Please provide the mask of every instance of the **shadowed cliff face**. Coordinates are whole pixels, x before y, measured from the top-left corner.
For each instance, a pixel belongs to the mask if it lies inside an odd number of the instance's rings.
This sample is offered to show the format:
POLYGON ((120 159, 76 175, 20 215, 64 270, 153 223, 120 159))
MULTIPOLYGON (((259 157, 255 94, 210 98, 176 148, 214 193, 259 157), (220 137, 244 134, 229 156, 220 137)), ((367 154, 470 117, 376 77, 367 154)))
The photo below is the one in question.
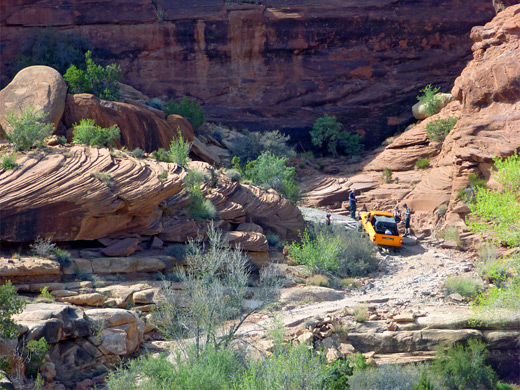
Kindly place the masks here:
POLYGON ((471 46, 469 35, 472 26, 485 24, 495 13, 491 0, 425 0, 411 1, 389 0, 292 0, 267 0, 258 5, 239 5, 219 0, 158 0, 155 6, 151 0, 82 1, 34 0, 10 1, 2 4, 0 55, 3 67, 15 58, 22 38, 34 27, 52 26, 88 37, 106 60, 119 62, 124 72, 124 81, 149 95, 176 98, 186 95, 196 97, 203 105, 208 120, 251 129, 283 129, 304 143, 309 141, 306 132, 317 118, 326 112, 337 116, 346 128, 366 135, 365 143, 371 147, 398 129, 403 129, 412 119, 410 109, 419 90, 430 82, 447 92, 470 58, 471 46))

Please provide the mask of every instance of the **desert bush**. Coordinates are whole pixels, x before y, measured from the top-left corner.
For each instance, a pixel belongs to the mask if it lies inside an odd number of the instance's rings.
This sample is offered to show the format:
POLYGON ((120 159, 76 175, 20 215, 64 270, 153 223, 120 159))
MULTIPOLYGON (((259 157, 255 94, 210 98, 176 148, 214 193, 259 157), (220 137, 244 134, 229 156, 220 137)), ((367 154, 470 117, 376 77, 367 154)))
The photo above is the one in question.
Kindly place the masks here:
POLYGON ((145 104, 156 109, 163 110, 165 109, 166 103, 164 102, 159 98, 153 98, 145 102, 145 104))
POLYGON ((165 105, 164 111, 167 116, 173 114, 181 115, 189 121, 193 128, 194 132, 197 132, 201 125, 205 123, 204 113, 199 104, 195 99, 192 100, 185 96, 178 104, 170 100, 165 105))
POLYGON ((361 142, 362 138, 359 134, 341 130, 343 125, 336 120, 336 117, 325 114, 322 118, 318 118, 314 124, 313 128, 310 132, 313 144, 320 147, 325 143, 329 152, 334 156, 337 157, 339 153, 338 150, 340 147, 344 154, 349 155, 355 155, 361 153, 362 149, 362 145, 361 142))
POLYGON ((255 160, 248 163, 244 172, 245 177, 250 180, 255 184, 265 189, 271 188, 275 190, 292 202, 296 202, 300 196, 300 191, 298 183, 294 179, 295 173, 295 169, 286 165, 288 159, 278 157, 269 152, 262 152, 262 154, 255 160))
POLYGON ((433 368, 440 378, 443 387, 449 390, 465 390, 492 389, 496 389, 497 378, 496 374, 491 367, 485 364, 486 359, 488 355, 485 344, 475 339, 470 339, 466 346, 459 344, 454 345, 446 350, 443 346, 439 346, 437 353, 437 357, 433 363, 433 368))
POLYGON ((34 65, 45 65, 54 68, 63 75, 72 64, 81 67, 84 60, 84 55, 89 50, 90 45, 87 39, 77 34, 61 32, 51 28, 39 29, 33 30, 23 42, 19 53, 12 69, 15 74, 22 69, 34 65))
POLYGON ((0 340, 5 339, 9 339, 18 336, 17 325, 12 319, 13 315, 21 313, 26 304, 25 300, 19 298, 13 285, 9 279, 6 283, 0 286, 0 340))
POLYGON ((281 249, 283 246, 283 244, 280 238, 277 234, 273 233, 266 233, 266 238, 270 247, 275 247, 273 248, 281 249))
POLYGON ((225 172, 225 173, 228 178, 233 182, 240 182, 242 177, 240 172, 234 169, 230 169, 225 172))
POLYGON ((206 179, 203 172, 191 169, 183 180, 186 190, 190 199, 189 212, 190 217, 198 221, 206 219, 214 219, 217 213, 216 208, 210 200, 205 198, 201 188, 201 183, 206 179))
POLYGON ((311 276, 306 279, 306 283, 307 285, 311 285, 327 287, 329 286, 329 281, 327 277, 328 276, 316 274, 312 276, 311 276))
POLYGON ((135 157, 140 159, 144 157, 145 155, 145 153, 143 149, 139 148, 135 148, 132 152, 132 155, 135 157))
POLYGON ((2 160, 0 164, 1 167, 6 171, 12 169, 13 169, 18 165, 16 162, 16 153, 12 153, 12 154, 2 156, 2 160))
POLYGON ((268 151, 272 154, 280 158, 293 158, 296 154, 294 148, 288 144, 290 137, 284 135, 276 129, 276 131, 258 132, 249 132, 248 130, 244 130, 240 136, 234 138, 231 143, 231 154, 235 157, 239 158, 241 163, 245 165, 248 162, 257 159, 264 151, 268 151))
POLYGON ((421 94, 417 96, 417 100, 424 105, 424 112, 427 117, 431 116, 435 114, 439 111, 440 101, 439 97, 435 95, 439 92, 439 87, 434 87, 429 83, 425 88, 420 91, 421 94))
POLYGON ((459 250, 463 250, 464 246, 458 230, 457 227, 453 226, 449 226, 438 232, 437 231, 436 237, 441 239, 445 241, 453 241, 456 243, 457 247, 459 250))
POLYGON ((115 64, 111 64, 105 67, 95 63, 92 58, 92 53, 90 50, 85 53, 85 70, 72 65, 69 67, 63 77, 69 86, 69 92, 73 94, 84 93, 91 93, 104 100, 119 100, 119 80, 121 77, 121 68, 115 64))
POLYGON ((94 119, 81 119, 79 124, 75 123, 73 133, 73 144, 82 144, 90 146, 103 147, 115 147, 121 136, 120 129, 116 126, 112 126, 108 128, 103 128, 95 124, 94 119))
POLYGON ((71 255, 68 251, 55 247, 52 253, 51 257, 54 259, 59 262, 62 267, 66 267, 71 265, 71 255))
POLYGON ((363 276, 377 268, 377 260, 375 257, 376 248, 372 245, 368 239, 356 231, 347 231, 343 228, 329 227, 320 224, 312 225, 301 234, 299 242, 294 241, 290 246, 289 250, 289 254, 297 263, 305 265, 311 270, 316 273, 322 273, 342 278, 350 276, 363 276))
POLYGON ((56 139, 57 144, 61 146, 66 145, 67 143, 67 138, 64 136, 57 136, 56 139))
POLYGON ((54 252, 56 248, 56 244, 54 244, 50 238, 46 238, 38 237, 34 243, 30 245, 31 250, 37 255, 41 257, 50 257, 50 255, 54 252))
POLYGON ((114 183, 112 176, 110 174, 102 172, 94 172, 90 174, 90 176, 105 184, 107 187, 111 187, 115 184, 114 183))
POLYGON ((381 366, 355 370, 349 380, 350 390, 413 390, 415 385, 419 382, 423 368, 421 366, 411 365, 402 366, 398 365, 383 365, 381 366))
POLYGON ((169 155, 170 155, 171 162, 178 164, 180 166, 185 167, 189 160, 188 156, 190 151, 191 145, 188 141, 185 141, 179 129, 178 132, 178 137, 171 140, 170 145, 169 155))
POLYGON ((483 288, 483 284, 481 280, 469 277, 453 276, 449 276, 445 281, 444 286, 448 294, 457 293, 464 297, 472 299, 476 297, 479 291, 483 288))
POLYGON ((418 169, 423 169, 428 168, 430 164, 430 160, 427 158, 420 158, 416 161, 415 166, 415 168, 418 169))
POLYGON ((8 112, 5 118, 7 122, 7 125, 10 130, 7 135, 10 142, 12 142, 17 150, 27 150, 35 146, 39 148, 43 146, 44 139, 50 136, 54 130, 54 124, 42 122, 46 115, 41 111, 36 111, 34 106, 28 106, 19 116, 12 112, 8 112))
MULTIPOLYGON (((168 282, 164 284, 162 291, 165 298, 154 314, 154 321, 165 337, 177 339, 180 344, 183 339, 193 338, 197 356, 206 348, 211 346, 217 349, 230 347, 235 340, 236 333, 246 318, 262 307, 250 308, 244 307, 243 303, 248 293, 248 287, 251 282, 247 256, 238 249, 231 249, 221 233, 210 224, 207 234, 209 240, 205 243, 200 240, 189 242, 184 268, 180 268, 177 273, 179 279, 184 282, 186 299, 191 304, 184 310, 176 304, 179 294, 168 282)), ((252 298, 266 305, 277 297, 278 287, 274 278, 260 278, 252 298)))
POLYGON ((164 148, 160 148, 157 150, 152 152, 152 156, 156 161, 165 162, 171 162, 171 157, 168 151, 164 150, 164 148))
POLYGON ((480 178, 478 174, 474 172, 473 172, 468 175, 468 185, 472 188, 474 189, 483 188, 486 186, 486 181, 480 178))
POLYGON ((186 254, 186 250, 184 245, 178 244, 174 244, 176 245, 172 245, 165 248, 165 251, 167 255, 172 256, 177 260, 182 262, 185 258, 186 254))
POLYGON ((52 303, 55 301, 55 297, 51 294, 48 288, 48 286, 44 286, 40 291, 40 294, 36 299, 37 302, 41 302, 52 303))
POLYGON ((44 337, 42 337, 38 340, 32 340, 28 342, 25 348, 24 353, 27 361, 26 366, 26 374, 31 377, 36 376, 39 372, 39 370, 44 361, 46 355, 49 350, 49 345, 44 337))
POLYGON ((435 387, 430 379, 429 379, 426 368, 423 368, 420 375, 419 380, 413 387, 413 390, 435 390, 435 387))
POLYGON ((365 323, 368 319, 368 309, 365 305, 359 305, 354 307, 354 318, 356 322, 365 323))
POLYGON ((431 141, 442 142, 449 133, 454 127, 458 119, 459 118, 453 117, 448 117, 450 118, 437 119, 428 123, 426 126, 426 131, 428 136, 431 141))
POLYGON ((441 204, 437 209, 437 214, 440 216, 444 216, 446 214, 447 210, 447 206, 445 204, 441 204))
POLYGON ((384 168, 382 175, 383 179, 384 182, 388 184, 392 182, 392 171, 388 168, 384 168))

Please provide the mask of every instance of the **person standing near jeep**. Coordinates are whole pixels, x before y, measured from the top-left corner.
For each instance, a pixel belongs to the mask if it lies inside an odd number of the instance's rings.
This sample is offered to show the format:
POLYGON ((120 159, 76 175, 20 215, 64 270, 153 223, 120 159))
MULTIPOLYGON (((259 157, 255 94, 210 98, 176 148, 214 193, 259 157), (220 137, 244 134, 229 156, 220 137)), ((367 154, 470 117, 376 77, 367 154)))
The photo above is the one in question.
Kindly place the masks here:
POLYGON ((411 209, 406 205, 408 204, 404 204, 403 206, 405 209, 405 234, 402 236, 406 236, 411 235, 410 221, 411 215, 411 209))
POLYGON ((349 197, 350 214, 351 218, 355 219, 355 215, 356 209, 357 200, 355 196, 355 191, 354 189, 350 192, 349 197))

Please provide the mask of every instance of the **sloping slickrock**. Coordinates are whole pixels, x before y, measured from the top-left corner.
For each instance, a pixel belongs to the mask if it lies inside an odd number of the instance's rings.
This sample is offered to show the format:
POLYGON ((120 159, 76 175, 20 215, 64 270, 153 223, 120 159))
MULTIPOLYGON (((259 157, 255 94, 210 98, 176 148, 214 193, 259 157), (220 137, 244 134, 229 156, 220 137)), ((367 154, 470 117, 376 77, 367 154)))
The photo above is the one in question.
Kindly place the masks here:
POLYGON ((232 223, 241 223, 245 221, 245 211, 242 205, 233 202, 229 202, 226 207, 219 211, 219 219, 226 220, 232 223))
POLYGON ((72 128, 75 123, 79 123, 81 119, 89 118, 94 119, 96 124, 102 127, 109 127, 117 124, 121 131, 121 144, 131 150, 138 147, 148 152, 161 148, 168 149, 172 138, 178 138, 178 128, 186 140, 192 141, 194 136, 192 127, 186 125, 187 121, 177 120, 166 120, 164 114, 160 115, 154 110, 141 106, 118 102, 102 100, 90 94, 77 94, 75 95, 67 95, 63 122, 67 128, 72 128))
POLYGON ((88 240, 133 233, 154 234, 159 226, 162 213, 158 206, 163 200, 181 191, 184 172, 174 164, 157 163, 149 160, 138 160, 134 158, 113 158, 108 149, 88 148, 76 146, 71 148, 60 148, 32 157, 24 157, 17 162, 21 165, 16 169, 0 173, 0 240, 11 241, 34 241, 38 236, 51 237, 55 241, 88 240), (161 181, 157 176, 164 171, 169 171, 168 179, 161 181))
POLYGON ((32 105, 36 111, 42 110, 45 115, 44 121, 52 123, 56 126, 59 122, 64 111, 67 86, 59 72, 52 68, 45 66, 31 66, 20 71, 10 83, 5 88, 0 91, 0 140, 6 138, 6 132, 8 132, 7 122, 4 115, 10 112, 18 115, 25 111, 28 106, 32 105))

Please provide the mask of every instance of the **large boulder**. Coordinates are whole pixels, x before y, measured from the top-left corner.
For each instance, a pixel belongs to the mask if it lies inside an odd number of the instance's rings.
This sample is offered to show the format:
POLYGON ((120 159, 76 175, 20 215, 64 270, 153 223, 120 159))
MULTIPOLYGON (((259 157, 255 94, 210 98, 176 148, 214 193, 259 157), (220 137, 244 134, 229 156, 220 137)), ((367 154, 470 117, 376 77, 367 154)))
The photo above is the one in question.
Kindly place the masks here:
POLYGON ((62 116, 64 111, 67 86, 60 73, 51 67, 43 66, 31 66, 20 71, 11 82, 5 88, 0 91, 0 140, 5 138, 9 130, 7 125, 6 114, 10 112, 19 115, 32 105, 36 111, 42 110, 45 115, 45 121, 52 123, 56 126, 59 122, 62 116))

